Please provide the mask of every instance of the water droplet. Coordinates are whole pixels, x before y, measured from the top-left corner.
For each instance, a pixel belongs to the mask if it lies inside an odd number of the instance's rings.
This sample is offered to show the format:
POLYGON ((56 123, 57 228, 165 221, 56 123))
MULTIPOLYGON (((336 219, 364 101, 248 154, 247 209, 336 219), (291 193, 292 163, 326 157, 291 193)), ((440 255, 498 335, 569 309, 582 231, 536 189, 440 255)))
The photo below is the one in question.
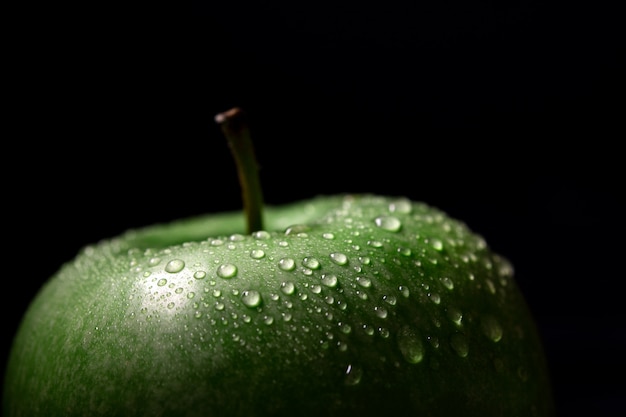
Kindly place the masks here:
POLYGON ((177 294, 181 294, 183 292, 183 288, 182 287, 178 287, 177 289, 176 287, 175 293, 177 294))
POLYGON ((385 318, 388 316, 388 310, 383 307, 375 306, 377 307, 374 307, 375 314, 379 317, 384 319, 385 318))
POLYGON ((266 325, 270 325, 274 322, 274 318, 271 316, 265 316, 263 320, 263 321, 266 325))
POLYGON ((397 300, 395 296, 391 295, 384 295, 382 298, 384 302, 385 302, 390 305, 395 305, 397 302, 397 300))
POLYGON ((188 292, 187 294, 187 298, 190 299, 194 298, 195 296, 195 292, 188 292))
POLYGON ((359 259, 363 266, 364 265, 369 265, 371 263, 371 259, 368 257, 360 257, 359 259))
POLYGON ((295 286, 292 282, 286 281, 288 282, 282 282, 281 284, 281 288, 280 288, 283 293, 289 295, 293 294, 295 290, 295 286))
POLYGON ((345 372, 345 384, 349 386, 353 386, 359 384, 362 378, 363 372, 361 368, 357 366, 350 364, 347 368, 345 372))
POLYGON ((195 279, 204 279, 206 276, 206 272, 204 271, 198 270, 200 271, 196 271, 193 276, 194 276, 195 279))
POLYGON ((424 346, 417 330, 407 326, 403 326, 398 333, 397 340, 398 346, 405 360, 409 363, 416 364, 422 361, 424 356, 424 346))
POLYGON ((321 293, 322 287, 319 285, 315 284, 311 286, 311 291, 316 294, 317 294, 321 293))
POLYGON ((448 318, 458 326, 460 326, 462 321, 463 315, 461 311, 454 307, 448 307, 447 312, 448 318))
POLYGON ((469 352, 469 346, 467 340, 464 335, 458 333, 453 335, 452 335, 450 340, 450 344, 453 350, 461 357, 467 357, 469 352))
POLYGON ((215 305, 215 309, 219 311, 223 311, 225 308, 225 304, 221 302, 216 302, 215 305))
POLYGON ((330 256, 331 260, 338 265, 346 265, 348 261, 348 259, 346 255, 342 253, 331 253, 330 256))
POLYGON ((397 250, 399 254, 405 256, 405 257, 409 257, 412 253, 411 249, 409 248, 403 247, 399 247, 397 250))
POLYGON ((291 258, 283 258, 281 259, 280 259, 278 264, 280 269, 284 271, 291 271, 295 269, 295 261, 291 258))
POLYGON ((382 229, 393 232, 398 232, 402 225, 401 221, 397 218, 392 216, 378 216, 374 221, 377 226, 382 229))
POLYGON ((443 244, 440 240, 436 239, 433 239, 430 243, 433 248, 438 251, 442 251, 443 249, 443 244))
POLYGON ((258 307, 261 303, 262 301, 261 296, 259 292, 255 290, 246 290, 242 292, 242 300, 245 305, 252 308, 254 307, 258 307))
POLYGON ((175 303, 173 302, 171 302, 167 304, 167 308, 170 309, 172 309, 175 305, 175 303))
POLYGON ((389 204, 389 210, 390 212, 394 212, 406 214, 410 213, 412 210, 411 202, 407 199, 400 199, 398 200, 393 202, 389 204))
POLYGON ((484 316, 481 321, 481 327, 484 335, 494 342, 500 341, 503 335, 503 330, 500 324, 494 317, 490 316, 484 316))
POLYGON ((326 239, 331 240, 335 239, 335 235, 332 233, 328 232, 321 235, 326 239))
POLYGON ((441 281, 446 288, 450 290, 451 290, 454 288, 454 284, 452 280, 450 278, 446 277, 442 277, 441 280, 441 281))
POLYGON ((158 280, 157 284, 158 286, 162 286, 166 285, 167 281, 165 278, 162 278, 158 280))
POLYGON ((440 304, 441 300, 439 294, 435 293, 429 293, 428 295, 432 302, 436 304, 440 304))
POLYGON ((254 232, 253 235, 254 238, 260 240, 266 240, 270 238, 270 233, 266 231, 262 230, 260 231, 254 232))
POLYGON ((298 224, 299 225, 295 225, 288 227, 285 231, 285 235, 293 235, 304 234, 312 229, 310 227, 306 225, 298 224))
POLYGON ((320 263, 316 258, 310 257, 305 257, 302 262, 303 266, 312 270, 319 269, 320 267, 320 263))
POLYGON ((365 277, 357 277, 356 280, 357 283, 361 286, 365 288, 367 288, 371 287, 371 281, 369 278, 365 277))
POLYGON ((324 274, 321 276, 321 280, 324 285, 328 287, 334 288, 337 284, 338 280, 336 275, 330 274, 324 274))
POLYGON ((250 254, 251 258, 256 259, 260 259, 264 257, 265 257, 265 253, 263 250, 259 249, 255 249, 250 252, 250 254))
POLYGON ((408 298, 410 295, 410 291, 408 287, 404 286, 399 286, 398 289, 402 295, 406 298, 408 298))
POLYGON ((158 257, 154 257, 149 260, 149 264, 150 266, 154 266, 158 265, 161 261, 162 260, 158 257))
POLYGON ((227 279, 235 277, 237 273, 237 268, 235 265, 231 264, 223 264, 218 267, 217 271, 217 275, 222 278, 227 279))
POLYGON ((169 273, 175 273, 179 272, 184 268, 185 264, 183 260, 177 259, 172 259, 174 260, 169 261, 165 267, 165 271, 169 273))
POLYGON ((367 244, 372 247, 377 248, 381 248, 383 245, 383 243, 379 241, 368 241, 367 244))

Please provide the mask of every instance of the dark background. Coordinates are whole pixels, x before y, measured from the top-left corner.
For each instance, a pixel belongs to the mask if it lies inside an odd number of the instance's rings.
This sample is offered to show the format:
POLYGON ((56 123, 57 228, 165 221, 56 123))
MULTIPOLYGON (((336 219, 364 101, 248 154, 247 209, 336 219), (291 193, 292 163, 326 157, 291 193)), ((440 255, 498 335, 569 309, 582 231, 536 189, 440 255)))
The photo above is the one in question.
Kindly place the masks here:
POLYGON ((236 1, 217 3, 197 0, 186 10, 114 10, 99 6, 24 10, 10 38, 5 84, 9 92, 3 155, 3 205, 7 219, 3 269, 5 273, 4 356, 22 313, 40 285, 84 245, 131 228, 212 211, 238 209, 241 205, 238 182, 229 150, 212 117, 236 105, 247 110, 257 150, 266 202, 276 204, 335 192, 367 192, 406 196, 438 206, 482 234, 493 248, 510 259, 544 337, 560 417, 578 414, 611 416, 626 411, 623 380, 626 349, 622 288, 625 238, 623 193, 624 83, 623 22, 617 8, 598 3, 515 1, 345 2, 236 1))

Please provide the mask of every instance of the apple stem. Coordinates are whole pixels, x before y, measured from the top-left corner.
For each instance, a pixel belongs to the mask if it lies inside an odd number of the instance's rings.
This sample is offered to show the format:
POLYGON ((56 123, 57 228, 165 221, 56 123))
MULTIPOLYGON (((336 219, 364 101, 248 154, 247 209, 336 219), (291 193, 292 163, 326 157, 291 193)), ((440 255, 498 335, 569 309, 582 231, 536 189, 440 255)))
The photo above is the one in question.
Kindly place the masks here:
POLYGON ((263 203, 263 199, 258 172, 258 167, 250 134, 244 111, 240 108, 236 107, 216 115, 215 120, 220 126, 230 148, 236 164, 238 176, 242 190, 242 197, 248 233, 262 230, 263 226, 262 211, 263 203))

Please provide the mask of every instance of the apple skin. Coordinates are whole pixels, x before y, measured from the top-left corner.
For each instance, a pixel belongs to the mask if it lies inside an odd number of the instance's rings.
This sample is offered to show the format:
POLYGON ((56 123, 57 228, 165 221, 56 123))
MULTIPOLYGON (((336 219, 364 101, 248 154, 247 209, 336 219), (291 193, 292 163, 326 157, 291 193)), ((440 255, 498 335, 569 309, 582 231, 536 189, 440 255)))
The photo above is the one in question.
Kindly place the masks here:
POLYGON ((246 235, 243 213, 218 213, 130 231, 85 248, 46 283, 31 304, 17 332, 8 364, 3 401, 4 417, 31 416, 371 416, 552 416, 554 409, 547 366, 534 320, 514 279, 513 267, 507 260, 491 251, 485 241, 461 222, 432 207, 400 197, 368 195, 334 195, 264 209, 265 231, 246 235))

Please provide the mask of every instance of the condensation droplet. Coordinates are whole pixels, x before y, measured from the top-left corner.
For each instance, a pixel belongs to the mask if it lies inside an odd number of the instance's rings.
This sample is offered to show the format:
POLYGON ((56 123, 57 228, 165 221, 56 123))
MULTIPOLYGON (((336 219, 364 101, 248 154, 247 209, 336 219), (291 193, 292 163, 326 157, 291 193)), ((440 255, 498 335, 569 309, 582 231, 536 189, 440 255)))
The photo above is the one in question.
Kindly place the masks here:
POLYGON ((312 270, 319 269, 320 267, 320 262, 316 258, 310 257, 305 257, 302 262, 303 266, 312 270))
POLYGON ((196 271, 193 276, 194 276, 195 279, 204 279, 206 276, 206 272, 204 271, 198 270, 200 271, 196 271))
POLYGON ((321 235, 326 239, 331 240, 335 239, 335 235, 332 233, 328 232, 321 235))
POLYGON ((392 295, 384 295, 382 298, 384 302, 385 302, 390 305, 396 305, 397 301, 396 297, 392 295))
POLYGON ((391 216, 380 216, 374 219, 375 225, 382 229, 393 232, 397 232, 401 229, 402 223, 398 218, 391 216))
POLYGON ((149 263, 150 266, 154 266, 158 265, 161 261, 162 260, 158 257, 154 257, 150 259, 148 263, 149 263))
POLYGON ((359 384, 362 378, 363 372, 361 368, 357 366, 350 364, 347 368, 345 372, 345 384, 351 386, 359 384))
POLYGON ((289 295, 293 294, 295 290, 295 285, 291 282, 287 281, 281 283, 281 287, 280 288, 283 293, 289 295))
POLYGON ((348 259, 346 255, 342 253, 332 253, 331 252, 330 257, 333 262, 338 265, 345 265, 348 263, 348 259))
POLYGON ((173 302, 171 302, 167 304, 167 308, 170 309, 172 309, 175 305, 175 303, 173 302))
POLYGON ((270 238, 270 233, 266 231, 262 230, 253 233, 253 237, 258 240, 266 240, 270 238))
POLYGON ((460 326, 462 322, 463 316, 462 312, 458 309, 454 307, 448 307, 447 312, 448 318, 458 326, 460 326))
POLYGON ((412 209, 411 202, 408 200, 398 200, 389 204, 389 211, 392 212, 407 214, 411 213, 412 209))
POLYGON ((369 278, 365 277, 357 277, 356 280, 357 283, 361 286, 365 288, 367 288, 371 287, 371 281, 369 278))
POLYGON ((280 269, 284 271, 291 271, 295 269, 295 261, 291 258, 283 258, 281 259, 280 259, 278 264, 280 269))
POLYGON ((237 273, 237 268, 235 265, 231 264, 223 264, 218 267, 217 271, 217 275, 222 278, 227 279, 235 277, 237 273))
POLYGON ((377 248, 381 248, 383 245, 383 243, 379 241, 368 241, 367 244, 372 247, 377 248))
POLYGON ((169 273, 175 273, 179 272, 184 268, 185 264, 184 260, 178 259, 173 259, 168 262, 165 267, 165 271, 169 273))
POLYGON ((250 252, 250 257, 254 259, 260 259, 264 257, 265 257, 265 253, 263 250, 259 249, 255 249, 250 252))
POLYGON ((257 307, 261 304, 262 301, 261 296, 259 292, 255 290, 246 290, 242 292, 242 300, 245 305, 252 308, 257 307))
POLYGON ((158 280, 157 284, 158 286, 162 286, 166 285, 167 281, 165 278, 162 278, 158 280))
POLYGON ((442 251, 443 249, 443 245, 442 241, 437 239, 433 239, 430 243, 433 248, 438 251, 442 251))
POLYGON ((375 314, 379 317, 384 319, 385 318, 388 316, 388 310, 383 307, 375 306, 377 307, 374 307, 375 314))
POLYGON ((439 294, 435 293, 429 293, 428 295, 432 302, 436 304, 440 304, 441 300, 439 294))
POLYGON ((332 274, 324 274, 321 276, 321 280, 324 285, 328 287, 334 288, 337 284, 338 280, 336 275, 332 274))
POLYGON ((481 321, 481 327, 483 332, 485 336, 494 342, 500 341, 503 335, 503 330, 499 322, 494 317, 490 316, 484 316, 481 321))
POLYGON ((408 287, 402 285, 398 287, 398 289, 402 295, 406 298, 408 298, 410 295, 410 291, 408 287))
POLYGON ((461 357, 467 357, 469 352, 469 345, 467 340, 465 336, 459 333, 452 335, 450 340, 450 344, 453 350, 461 357))
POLYGON ((450 278, 446 277, 443 277, 442 276, 441 281, 443 284, 448 290, 452 290, 454 288, 454 284, 452 280, 450 278))
POLYGON ((404 358, 408 363, 417 364, 423 360, 425 349, 418 331, 408 326, 403 326, 398 333, 397 338, 398 346, 404 358))

